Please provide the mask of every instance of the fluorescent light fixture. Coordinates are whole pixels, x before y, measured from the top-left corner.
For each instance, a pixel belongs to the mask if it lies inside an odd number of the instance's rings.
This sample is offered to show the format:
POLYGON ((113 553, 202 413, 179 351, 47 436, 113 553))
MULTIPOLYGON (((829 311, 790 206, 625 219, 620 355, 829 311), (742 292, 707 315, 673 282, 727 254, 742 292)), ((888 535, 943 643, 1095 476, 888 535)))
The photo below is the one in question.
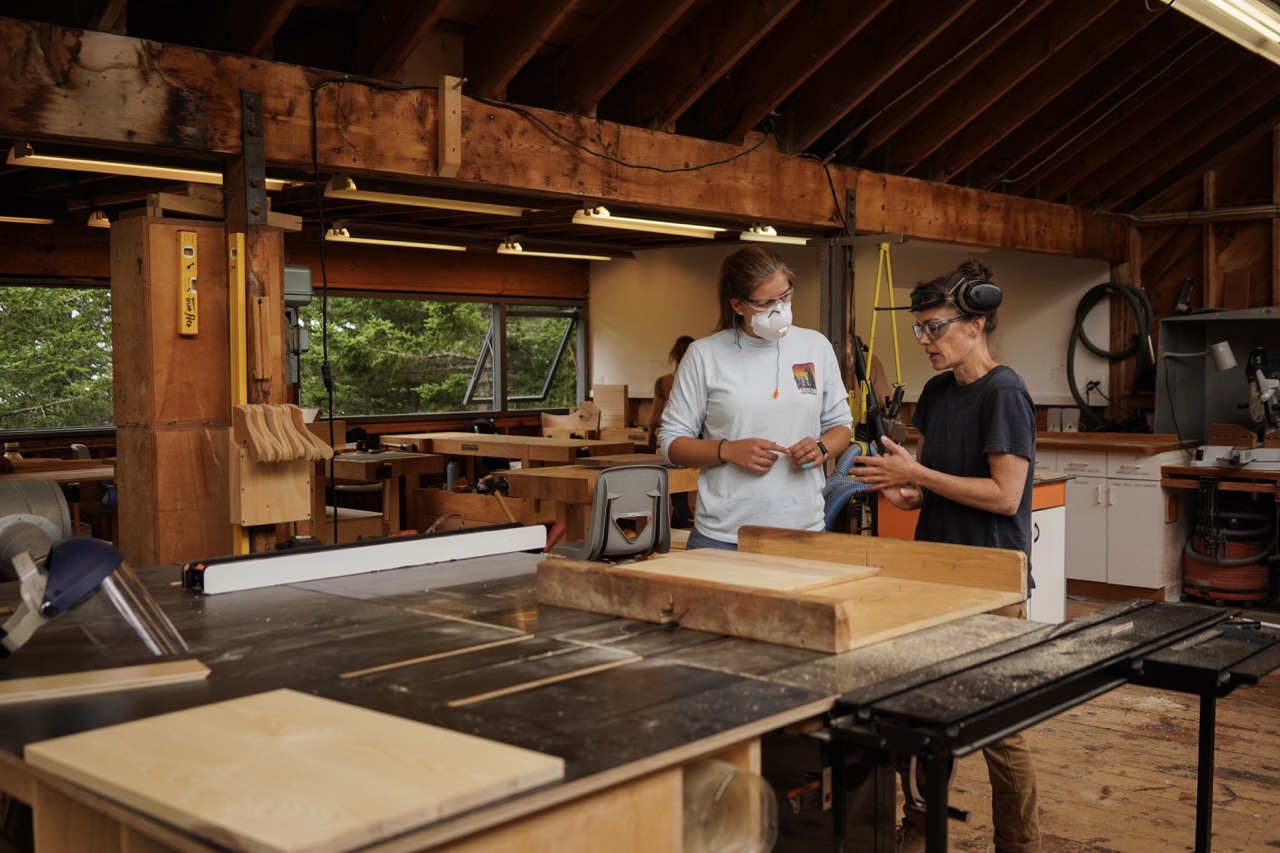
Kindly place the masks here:
POLYGON ((52 218, 34 216, 12 215, 0 215, 0 223, 24 224, 45 225, 52 225, 54 221, 52 218))
POLYGON ((574 224, 587 225, 611 228, 710 239, 717 233, 728 229, 719 227, 615 216, 602 206, 577 211, 573 218, 574 224))
POLYGON ((529 257, 543 257, 585 260, 592 260, 607 261, 612 260, 612 256, 601 254, 591 254, 586 251, 579 252, 544 250, 539 250, 532 247, 528 249, 524 248, 521 243, 513 240, 508 240, 500 244, 496 250, 498 254, 522 255, 529 257))
POLYGON ((447 251, 467 251, 465 246, 452 245, 402 239, 373 237, 369 236, 355 236, 346 228, 331 228, 326 232, 325 239, 329 241, 335 241, 390 246, 396 246, 447 251))
MULTIPOLYGON (((158 179, 221 186, 222 174, 217 172, 134 163, 62 156, 37 154, 29 143, 19 142, 12 147, 7 158, 7 164, 25 166, 158 179)), ((266 179, 266 188, 273 191, 283 189, 288 182, 278 179, 266 179)))
POLYGON ((809 238, 801 237, 780 236, 772 226, 756 224, 740 234, 740 241, 765 242, 798 245, 807 245, 809 238))
POLYGON ((1241 45, 1275 62, 1280 63, 1280 8, 1267 0, 1179 0, 1170 4, 1173 8, 1231 39, 1241 45))
POLYGON ((505 205, 421 196, 362 179, 359 186, 352 178, 342 175, 335 175, 326 185, 324 192, 325 197, 340 198, 421 207, 506 216, 523 216, 525 207, 505 205))
POLYGON ((86 224, 92 228, 105 228, 109 229, 111 226, 111 222, 105 211, 97 210, 91 213, 86 224))
POLYGON ((340 219, 335 221, 325 236, 325 240, 450 251, 463 251, 469 249, 492 249, 494 242, 493 238, 471 232, 389 223, 340 219))

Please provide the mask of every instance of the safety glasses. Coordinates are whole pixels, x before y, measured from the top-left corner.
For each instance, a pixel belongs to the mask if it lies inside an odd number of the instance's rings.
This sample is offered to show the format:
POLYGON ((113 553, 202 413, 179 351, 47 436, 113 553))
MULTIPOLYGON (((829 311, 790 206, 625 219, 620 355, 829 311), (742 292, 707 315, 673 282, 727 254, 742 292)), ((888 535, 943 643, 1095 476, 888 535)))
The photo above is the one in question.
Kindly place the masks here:
POLYGON ((943 320, 934 320, 923 323, 912 324, 912 330, 918 342, 926 335, 932 340, 936 341, 944 334, 948 326, 958 321, 966 319, 966 314, 943 320))

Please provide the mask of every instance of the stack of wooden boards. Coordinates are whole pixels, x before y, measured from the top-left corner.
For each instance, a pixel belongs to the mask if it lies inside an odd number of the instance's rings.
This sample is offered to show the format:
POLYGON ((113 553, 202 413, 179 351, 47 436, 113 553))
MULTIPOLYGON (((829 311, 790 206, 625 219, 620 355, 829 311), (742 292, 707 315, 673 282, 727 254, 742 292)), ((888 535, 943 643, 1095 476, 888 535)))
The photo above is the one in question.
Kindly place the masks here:
POLYGON ((1026 597, 1026 558, 1020 552, 823 533, 748 527, 741 529, 738 553, 705 549, 663 555, 624 565, 556 559, 538 564, 538 602, 660 623, 675 622, 683 627, 828 652, 846 651, 970 615, 1022 604, 1026 597))

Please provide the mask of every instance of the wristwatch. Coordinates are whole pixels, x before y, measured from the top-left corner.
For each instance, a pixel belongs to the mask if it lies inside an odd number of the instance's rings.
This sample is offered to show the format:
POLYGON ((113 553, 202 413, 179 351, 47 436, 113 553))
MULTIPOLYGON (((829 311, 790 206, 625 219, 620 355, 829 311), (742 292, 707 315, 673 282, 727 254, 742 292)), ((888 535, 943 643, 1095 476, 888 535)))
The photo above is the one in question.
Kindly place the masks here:
POLYGON ((821 451, 824 459, 829 458, 829 452, 821 440, 815 440, 818 447, 821 451))

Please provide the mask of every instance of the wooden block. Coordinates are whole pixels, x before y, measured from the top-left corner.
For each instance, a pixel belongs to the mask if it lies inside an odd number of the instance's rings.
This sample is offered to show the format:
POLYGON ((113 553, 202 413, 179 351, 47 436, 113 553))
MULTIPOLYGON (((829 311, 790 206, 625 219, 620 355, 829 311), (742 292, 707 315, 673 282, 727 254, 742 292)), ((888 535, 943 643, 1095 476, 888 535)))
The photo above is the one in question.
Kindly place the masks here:
POLYGON ((600 413, 599 429, 609 428, 620 429, 627 427, 628 385, 608 385, 601 384, 593 386, 592 398, 600 413))
POLYGON ((1010 550, 898 540, 838 533, 814 532, 744 525, 739 531, 739 552, 794 556, 839 563, 876 566, 881 569, 880 576, 932 581, 958 586, 970 586, 1005 591, 1018 591, 1026 599, 1026 558, 1023 553, 1010 550))
POLYGON ((312 514, 311 477, 314 465, 305 459, 280 462, 254 462, 247 448, 233 441, 230 492, 230 523, 244 527, 304 520, 309 520, 312 514))
POLYGON ((43 699, 60 698, 198 680, 208 677, 210 670, 197 660, 189 659, 74 673, 5 680, 0 682, 0 705, 43 699))
POLYGON ((639 446, 647 446, 649 437, 647 429, 643 426, 629 427, 607 427, 601 426, 599 439, 609 441, 626 441, 639 446))
POLYGON ((676 622, 683 627, 828 652, 845 651, 948 621, 1025 601, 1025 556, 1019 552, 888 541, 899 547, 893 558, 874 568, 856 565, 861 537, 816 533, 807 536, 834 537, 831 541, 816 539, 805 555, 827 557, 819 561, 794 556, 806 550, 792 542, 790 549, 725 552, 703 549, 622 566, 557 559, 544 560, 538 567, 537 589, 539 602, 659 623, 676 622), (835 548, 842 543, 838 559, 830 559, 819 545, 835 548), (937 583, 943 577, 958 579, 960 583, 937 583))
POLYGON ((24 757, 30 764, 217 843, 239 849, 325 853, 364 846, 408 830, 561 778, 564 768, 560 758, 290 690, 278 690, 27 745, 24 757))

